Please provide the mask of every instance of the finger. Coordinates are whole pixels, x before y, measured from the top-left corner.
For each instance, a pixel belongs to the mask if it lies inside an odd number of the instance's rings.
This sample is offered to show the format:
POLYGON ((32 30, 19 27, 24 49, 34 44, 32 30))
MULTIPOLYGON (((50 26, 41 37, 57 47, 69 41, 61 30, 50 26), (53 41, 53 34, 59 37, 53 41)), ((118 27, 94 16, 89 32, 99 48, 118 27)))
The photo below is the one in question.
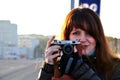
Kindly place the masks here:
POLYGON ((60 55, 59 52, 51 56, 51 59, 53 59, 60 55))
POLYGON ((55 36, 53 36, 49 39, 51 40, 48 40, 47 44, 46 49, 51 46, 51 42, 55 39, 55 36))
POLYGON ((45 61, 50 64, 54 64, 54 60, 53 59, 57 57, 58 55, 59 57, 59 53, 57 53, 55 54, 50 56, 46 56, 45 60, 46 59, 45 61))
POLYGON ((48 48, 45 53, 47 57, 48 56, 53 55, 54 54, 59 51, 60 51, 60 46, 52 46, 48 48))

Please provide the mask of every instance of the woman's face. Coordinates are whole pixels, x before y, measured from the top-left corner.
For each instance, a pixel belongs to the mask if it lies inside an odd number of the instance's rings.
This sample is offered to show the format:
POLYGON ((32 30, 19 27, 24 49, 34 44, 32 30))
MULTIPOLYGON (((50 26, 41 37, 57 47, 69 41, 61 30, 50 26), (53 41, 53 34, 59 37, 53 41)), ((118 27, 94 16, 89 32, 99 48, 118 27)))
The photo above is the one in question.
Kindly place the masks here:
POLYGON ((79 28, 78 29, 74 28, 73 29, 70 34, 69 39, 72 40, 76 40, 80 41, 80 43, 82 46, 82 55, 85 55, 90 53, 90 51, 91 51, 95 48, 96 44, 96 42, 94 38, 86 32, 83 30, 79 28))

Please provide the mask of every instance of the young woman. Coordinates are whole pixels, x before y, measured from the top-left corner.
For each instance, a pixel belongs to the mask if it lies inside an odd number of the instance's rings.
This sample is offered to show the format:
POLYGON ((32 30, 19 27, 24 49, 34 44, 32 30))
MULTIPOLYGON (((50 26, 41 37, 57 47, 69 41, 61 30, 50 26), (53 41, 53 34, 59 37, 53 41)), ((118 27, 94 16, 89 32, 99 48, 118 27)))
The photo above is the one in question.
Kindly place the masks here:
MULTIPOLYGON (((65 21, 62 28, 61 39, 64 40, 78 41, 81 43, 77 45, 75 45, 73 55, 71 56, 73 60, 72 65, 68 64, 70 59, 67 57, 61 58, 60 63, 60 71, 62 72, 61 77, 61 78, 57 80, 62 80, 65 73, 66 78, 68 78, 74 80, 119 80, 120 78, 120 62, 119 58, 112 53, 111 52, 107 43, 103 28, 99 17, 95 12, 88 8, 75 8, 70 11, 66 17, 65 21), (66 74, 66 66, 69 65, 70 65, 68 71, 66 74), (73 56, 74 54, 78 54, 77 56, 73 56), (66 62, 66 64, 62 65, 61 64, 66 62), (82 62, 78 62, 81 60, 82 58, 82 62)), ((56 58, 61 50, 61 46, 57 45, 52 45, 55 38, 54 35, 48 42, 45 51, 45 62, 44 66, 41 70, 41 73, 39 77, 39 80, 52 80, 53 78, 54 72, 54 58, 56 58), (57 53, 54 52, 58 52, 59 53, 57 53)), ((55 77, 54 79, 55 80, 55 77)))

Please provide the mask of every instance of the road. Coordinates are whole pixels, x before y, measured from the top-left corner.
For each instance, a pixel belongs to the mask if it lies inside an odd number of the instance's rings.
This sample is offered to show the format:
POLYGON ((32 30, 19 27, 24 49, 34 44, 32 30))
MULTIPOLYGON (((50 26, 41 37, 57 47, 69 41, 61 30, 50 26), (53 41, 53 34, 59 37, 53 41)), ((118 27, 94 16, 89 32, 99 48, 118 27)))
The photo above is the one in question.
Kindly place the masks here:
POLYGON ((40 67, 36 67, 36 61, 26 60, 0 60, 0 80, 36 80, 40 67))

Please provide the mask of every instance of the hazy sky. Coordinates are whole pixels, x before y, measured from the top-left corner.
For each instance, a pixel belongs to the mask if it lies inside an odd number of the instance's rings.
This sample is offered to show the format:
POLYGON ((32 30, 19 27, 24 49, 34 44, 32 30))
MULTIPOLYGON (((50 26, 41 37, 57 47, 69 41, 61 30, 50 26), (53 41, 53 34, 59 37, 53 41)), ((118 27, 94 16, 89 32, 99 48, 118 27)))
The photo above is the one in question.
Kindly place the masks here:
MULTIPOLYGON (((10 20, 12 24, 13 23, 14 23, 18 25, 18 34, 36 34, 51 35, 58 34, 65 17, 70 10, 70 0, 0 0, 0 20, 10 20)), ((120 13, 119 6, 120 8, 119 1, 120 0, 102 0, 101 3, 101 7, 100 16, 104 27, 105 33, 107 36, 111 36, 120 38, 120 29, 119 31, 120 23, 120 13)))

